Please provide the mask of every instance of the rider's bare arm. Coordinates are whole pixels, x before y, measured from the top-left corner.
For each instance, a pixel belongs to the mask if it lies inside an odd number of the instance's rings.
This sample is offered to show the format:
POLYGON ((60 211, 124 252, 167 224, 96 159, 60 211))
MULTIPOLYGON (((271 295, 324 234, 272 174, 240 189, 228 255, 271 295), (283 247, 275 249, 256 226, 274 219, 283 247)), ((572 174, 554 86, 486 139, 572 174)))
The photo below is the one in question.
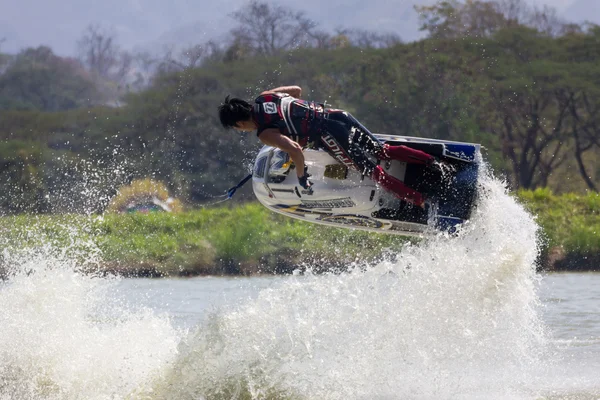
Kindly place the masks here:
POLYGON ((289 137, 282 135, 277 129, 271 128, 265 130, 260 134, 259 139, 264 144, 271 146, 276 147, 289 154, 296 167, 296 172, 298 177, 302 177, 304 174, 305 161, 301 146, 296 142, 292 141, 289 137))
POLYGON ((293 97, 297 98, 301 98, 302 91, 301 87, 294 85, 292 86, 283 86, 275 88, 262 92, 261 95, 269 94, 274 93, 286 93, 293 97))

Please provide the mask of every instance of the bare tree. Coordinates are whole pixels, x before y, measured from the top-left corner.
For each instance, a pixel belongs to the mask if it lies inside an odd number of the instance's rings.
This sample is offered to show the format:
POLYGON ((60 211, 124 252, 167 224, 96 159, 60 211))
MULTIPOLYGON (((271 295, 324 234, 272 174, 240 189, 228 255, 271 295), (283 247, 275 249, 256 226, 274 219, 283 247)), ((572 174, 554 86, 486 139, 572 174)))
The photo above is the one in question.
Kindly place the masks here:
POLYGON ((134 57, 137 68, 146 73, 150 73, 153 69, 155 64, 158 62, 157 58, 150 53, 146 51, 142 52, 138 52, 134 57))
POLYGON ((523 0, 498 0, 497 5, 498 11, 502 13, 506 17, 507 25, 510 26, 523 25, 530 17, 531 11, 529 5, 523 0))
POLYGON ((489 130, 499 138, 502 145, 502 154, 510 163, 515 186, 526 189, 532 189, 542 186, 547 186, 548 179, 555 170, 567 160, 566 154, 568 150, 566 145, 570 130, 568 126, 568 117, 569 109, 572 103, 572 98, 565 96, 558 98, 553 88, 540 88, 534 91, 522 87, 499 85, 494 85, 490 90, 490 98, 493 103, 490 114, 482 115, 489 130))
POLYGON ((336 30, 337 36, 343 36, 347 38, 350 45, 363 48, 384 48, 393 46, 393 45, 401 43, 401 39, 398 35, 391 33, 383 33, 383 34, 360 29, 346 29, 340 28, 336 30))
POLYGON ((133 75, 131 83, 131 87, 136 91, 143 89, 149 85, 153 76, 156 72, 159 61, 155 56, 146 51, 136 53, 132 58, 132 67, 133 75))
POLYGON ((180 54, 180 59, 184 62, 180 62, 180 66, 184 68, 194 68, 200 65, 202 59, 206 56, 209 51, 209 46, 205 47, 201 45, 195 45, 183 50, 180 54))
POLYGON ((128 52, 120 52, 118 61, 115 67, 113 76, 117 79, 119 83, 124 83, 124 81, 128 75, 132 68, 134 57, 128 52))
POLYGON ((533 28, 548 36, 558 36, 565 31, 565 22, 559 18, 555 9, 547 6, 542 8, 529 6, 524 0, 445 0, 441 0, 431 6, 416 6, 415 8, 420 15, 421 25, 421 30, 428 31, 431 37, 443 38, 466 37, 488 37, 502 29, 521 25, 533 28))
POLYGON ((240 38, 236 38, 230 46, 225 50, 224 57, 224 62, 230 62, 246 58, 252 55, 253 51, 249 43, 240 38))
POLYGON ((586 184, 591 190, 598 191, 598 187, 596 186, 589 173, 584 160, 584 154, 594 148, 600 149, 600 138, 598 132, 600 132, 600 106, 597 99, 593 99, 588 93, 568 90, 562 90, 561 96, 571 99, 569 110, 571 115, 570 125, 574 142, 574 155, 578 168, 583 179, 586 184))
POLYGON ((556 9, 549 7, 546 5, 542 8, 534 7, 529 16, 529 19, 527 25, 548 36, 555 37, 563 33, 566 22, 559 17, 558 17, 556 9))
POLYGON ((546 5, 540 9, 538 6, 531 7, 523 0, 499 0, 497 3, 498 10, 503 13, 509 23, 508 26, 523 25, 531 27, 548 36, 557 36, 565 33, 568 31, 576 29, 576 24, 568 24, 563 19, 558 16, 556 9, 546 5))
POLYGON ((212 40, 211 40, 204 43, 189 47, 178 52, 174 46, 165 47, 163 58, 158 61, 157 71, 161 73, 165 73, 181 71, 192 68, 200 67, 204 61, 211 59, 220 59, 223 55, 223 51, 218 43, 212 40))
POLYGON ((238 22, 238 26, 231 31, 233 40, 224 57, 227 61, 238 59, 254 54, 263 55, 272 55, 279 52, 301 47, 308 47, 326 49, 341 47, 349 45, 368 48, 379 48, 388 47, 401 42, 397 35, 389 33, 379 33, 358 29, 337 29, 333 35, 323 30, 316 29, 317 24, 305 16, 304 12, 296 11, 279 6, 275 6, 259 0, 252 0, 249 4, 230 15, 238 22))
POLYGON ((310 41, 310 47, 321 49, 329 49, 336 46, 332 46, 332 35, 324 31, 315 29, 308 32, 308 36, 310 41))
POLYGON ((563 34, 568 31, 575 29, 576 24, 568 24, 558 16, 556 9, 546 5, 540 9, 538 6, 531 7, 523 0, 497 0, 497 9, 504 15, 508 23, 508 26, 523 25, 531 27, 548 36, 557 36, 563 34))
POLYGON ((122 51, 116 42, 115 35, 112 31, 105 29, 98 25, 89 25, 82 37, 77 43, 80 60, 88 69, 98 75, 99 77, 121 83, 125 80, 131 69, 133 58, 129 53, 122 51))
POLYGON ((231 31, 234 44, 241 45, 247 45, 255 53, 261 55, 272 55, 282 51, 304 46, 308 44, 311 38, 311 33, 316 24, 305 16, 304 12, 287 9, 281 6, 273 6, 258 0, 252 0, 249 4, 230 15, 240 24, 231 31))
POLYGON ((507 22, 505 17, 499 9, 498 3, 491 1, 467 0, 464 3, 457 0, 450 0, 448 1, 441 1, 431 6, 414 6, 417 12, 421 21, 421 30, 428 31, 431 37, 440 38, 473 37, 487 37, 506 26, 507 22))
POLYGON ((98 25, 89 25, 82 38, 77 42, 80 59, 90 70, 95 72, 102 77, 108 77, 111 70, 116 66, 119 50, 119 48, 115 42, 113 33, 105 30, 98 25))

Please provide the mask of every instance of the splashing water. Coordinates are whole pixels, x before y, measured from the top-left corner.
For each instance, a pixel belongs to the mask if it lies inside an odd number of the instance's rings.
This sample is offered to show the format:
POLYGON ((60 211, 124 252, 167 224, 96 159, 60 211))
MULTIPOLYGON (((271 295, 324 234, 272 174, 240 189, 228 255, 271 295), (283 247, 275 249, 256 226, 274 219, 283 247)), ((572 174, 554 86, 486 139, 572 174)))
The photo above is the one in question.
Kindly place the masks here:
POLYGON ((124 398, 126 393, 134 393, 139 386, 157 378, 160 369, 173 360, 180 334, 172 327, 168 318, 154 315, 150 310, 133 308, 111 296, 111 290, 118 282, 118 278, 102 277, 82 272, 80 252, 85 251, 88 256, 87 262, 93 264, 96 255, 91 244, 73 243, 59 251, 51 245, 43 245, 35 249, 14 252, 4 251, 4 262, 9 264, 9 280, 0 284, 0 399, 93 399, 124 398))
POLYGON ((182 354, 165 382, 157 384, 155 398, 282 398, 347 399, 518 398, 524 384, 534 379, 541 366, 540 358, 544 347, 544 331, 537 312, 535 261, 537 254, 536 223, 506 192, 500 183, 488 180, 477 212, 458 238, 439 237, 416 246, 405 246, 395 263, 382 263, 364 271, 335 275, 294 277, 277 288, 262 291, 257 299, 233 312, 214 316, 212 323, 187 338, 181 346, 182 354))
POLYGON ((495 179, 487 178, 483 183, 478 209, 457 237, 440 236, 417 245, 407 245, 401 249, 395 262, 384 262, 365 270, 341 274, 293 276, 232 311, 214 313, 208 322, 188 334, 174 328, 168 318, 118 302, 110 292, 117 279, 80 274, 73 258, 47 257, 43 251, 21 260, 18 270, 0 290, 0 398, 87 399, 123 398, 158 399, 406 399, 535 398, 532 382, 544 367, 545 335, 537 308, 535 261, 538 252, 535 222, 495 179))

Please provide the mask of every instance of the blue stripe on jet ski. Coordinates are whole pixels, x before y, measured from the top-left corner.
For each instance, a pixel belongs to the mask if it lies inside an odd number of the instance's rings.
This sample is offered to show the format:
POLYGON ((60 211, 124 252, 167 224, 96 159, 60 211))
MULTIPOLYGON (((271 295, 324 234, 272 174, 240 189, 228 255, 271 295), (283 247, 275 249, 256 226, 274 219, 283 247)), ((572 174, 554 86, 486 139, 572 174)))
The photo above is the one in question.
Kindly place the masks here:
POLYGON ((444 153, 445 156, 471 162, 475 161, 476 147, 472 145, 460 144, 454 144, 444 143, 445 148, 444 153))

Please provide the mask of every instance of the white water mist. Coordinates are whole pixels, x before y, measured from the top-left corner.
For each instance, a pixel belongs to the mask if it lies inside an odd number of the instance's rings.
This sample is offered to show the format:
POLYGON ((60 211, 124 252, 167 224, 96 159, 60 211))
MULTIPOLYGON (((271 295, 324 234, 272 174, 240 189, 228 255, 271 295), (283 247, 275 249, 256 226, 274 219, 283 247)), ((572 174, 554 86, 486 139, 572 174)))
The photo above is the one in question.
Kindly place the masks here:
POLYGON ((24 254, 5 249, 4 259, 12 271, 0 288, 0 399, 285 399, 421 399, 532 398, 536 396, 533 382, 543 368, 544 330, 539 318, 535 262, 538 251, 535 222, 495 179, 485 178, 481 184, 481 197, 472 219, 455 238, 443 235, 416 245, 407 245, 398 250, 397 260, 342 274, 292 276, 236 309, 214 313, 211 319, 186 336, 174 327, 168 317, 122 302, 114 291, 119 279, 80 272, 82 256, 88 264, 100 255, 77 241, 75 232, 72 244, 42 246, 24 254))
POLYGON ((82 250, 88 257, 85 262, 92 263, 98 254, 90 250, 93 246, 79 243, 75 235, 71 244, 64 244, 62 250, 53 245, 42 245, 22 251, 5 248, 3 262, 7 264, 9 280, 0 283, 0 399, 115 399, 124 398, 147 386, 160 377, 160 372, 175 358, 180 337, 166 316, 155 315, 151 310, 131 306, 121 301, 119 296, 113 296, 119 279, 114 277, 101 277, 81 269, 82 250))
POLYGON ((405 245, 394 263, 385 262, 367 269, 344 274, 295 276, 274 289, 263 290, 257 299, 234 311, 215 315, 212 322, 181 343, 182 354, 168 377, 168 392, 153 392, 154 398, 241 398, 384 399, 531 398, 526 388, 542 367, 540 357, 545 341, 543 326, 539 319, 535 263, 538 251, 536 235, 538 228, 530 215, 508 194, 501 183, 487 177, 482 184, 479 205, 469 224, 465 226, 457 237, 440 236, 417 245, 405 245))

